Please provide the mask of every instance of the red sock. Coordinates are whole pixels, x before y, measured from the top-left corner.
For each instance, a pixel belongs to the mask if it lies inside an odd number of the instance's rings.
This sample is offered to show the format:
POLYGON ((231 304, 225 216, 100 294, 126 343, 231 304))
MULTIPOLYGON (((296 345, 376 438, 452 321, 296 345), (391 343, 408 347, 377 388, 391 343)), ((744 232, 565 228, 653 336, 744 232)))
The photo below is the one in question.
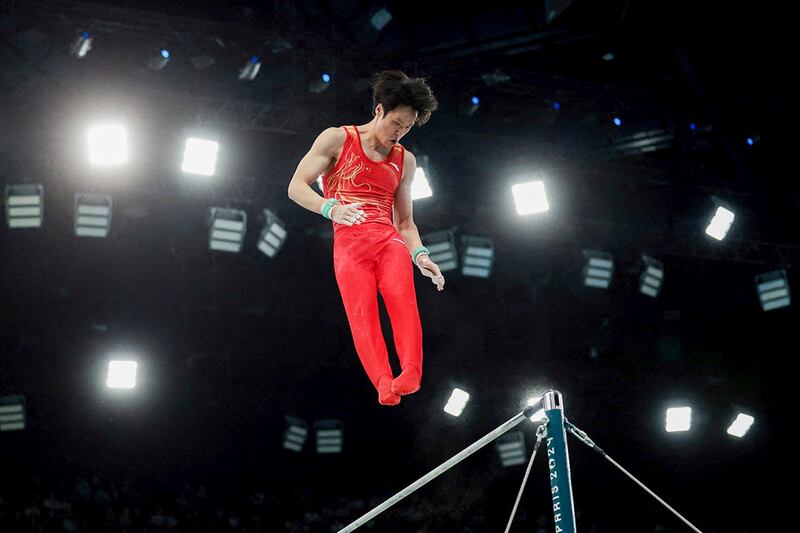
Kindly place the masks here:
POLYGON ((378 383, 379 403, 382 405, 395 405, 399 404, 401 399, 400 396, 392 391, 393 382, 390 375, 384 375, 379 378, 378 383))
POLYGON ((414 366, 408 365, 397 378, 394 379, 391 384, 391 392, 392 392, 398 395, 406 395, 414 393, 420 389, 420 373, 414 366))

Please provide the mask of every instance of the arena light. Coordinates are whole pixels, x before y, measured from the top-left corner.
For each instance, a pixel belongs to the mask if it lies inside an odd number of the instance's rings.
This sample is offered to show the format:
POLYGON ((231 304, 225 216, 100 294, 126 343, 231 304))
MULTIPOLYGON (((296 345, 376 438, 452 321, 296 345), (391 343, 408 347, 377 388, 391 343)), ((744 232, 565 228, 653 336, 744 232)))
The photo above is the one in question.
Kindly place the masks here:
POLYGON ((423 237, 423 241, 430 252, 430 259, 439 266, 442 272, 454 270, 458 268, 458 262, 457 249, 453 232, 449 231, 441 231, 429 234, 423 237))
POLYGON ((342 452, 343 444, 343 425, 341 421, 333 419, 322 420, 316 421, 314 425, 316 437, 316 450, 318 454, 334 454, 342 452))
POLYGON ((84 58, 92 48, 92 43, 93 39, 90 33, 84 30, 73 43, 70 50, 71 54, 80 59, 84 58))
POLYGON ((270 209, 264 209, 265 225, 259 238, 258 249, 267 256, 273 259, 283 245, 287 236, 287 232, 283 223, 270 209))
POLYGON ((87 139, 88 143, 89 159, 92 165, 97 166, 114 166, 124 164, 128 159, 128 152, 127 131, 123 126, 116 124, 104 124, 91 127, 88 131, 87 139))
POLYGON ((763 311, 769 311, 781 308, 788 307, 791 303, 791 299, 787 276, 785 270, 779 270, 761 274, 755 277, 756 281, 757 290, 763 311))
POLYGON ((24 184, 22 185, 7 185, 5 189, 6 211, 8 227, 13 229, 24 228, 37 228, 41 227, 43 219, 43 185, 24 184))
POLYGON ((210 211, 209 249, 213 250, 237 253, 241 251, 245 239, 247 215, 244 211, 235 209, 212 207, 210 211))
POLYGON ((667 432, 686 432, 691 429, 692 409, 689 407, 675 407, 666 409, 666 424, 665 428, 667 432))
POLYGON ((494 248, 492 240, 484 237, 466 236, 462 236, 463 247, 462 274, 469 277, 487 278, 490 276, 494 259, 494 248))
POLYGON ((217 160, 217 155, 219 147, 218 143, 214 141, 195 138, 188 138, 186 142, 183 157, 182 169, 185 173, 207 176, 211 176, 215 173, 217 160))
POLYGON ((614 269, 614 263, 613 258, 609 253, 592 250, 584 250, 583 253, 587 262, 583 270, 584 282, 584 286, 604 289, 608 289, 612 281, 614 269))
POLYGON ((320 76, 317 77, 310 83, 308 88, 311 93, 319 94, 324 92, 331 86, 333 79, 331 74, 327 72, 323 72, 320 76))
POLYGON ((113 360, 108 363, 107 387, 117 389, 131 389, 136 386, 137 362, 129 360, 113 360))
POLYGON ((655 299, 660 292, 663 283, 664 273, 663 263, 644 254, 643 258, 644 268, 640 277, 640 292, 655 299))
POLYGON ((512 185, 511 189, 514 199, 518 215, 524 215, 545 212, 549 210, 549 205, 543 181, 532 181, 524 183, 512 185))
POLYGON ((169 50, 164 48, 155 53, 154 53, 149 57, 148 62, 148 67, 153 70, 157 71, 163 69, 171 59, 171 54, 169 50))
POLYGON ((299 453, 302 449, 306 441, 308 433, 308 425, 304 420, 294 417, 286 416, 286 428, 283 437, 283 447, 288 450, 299 453))
POLYGON ((261 66, 261 62, 258 56, 255 55, 250 58, 240 70, 239 73, 239 80, 248 81, 253 81, 257 76, 260 70, 261 66))
POLYGON ((75 198, 75 236, 104 238, 108 236, 110 228, 112 209, 112 200, 111 195, 86 193, 76 193, 75 198))
POLYGON ((706 229, 705 233, 714 238, 720 241, 725 238, 735 218, 735 214, 731 211, 719 205, 711 221, 706 229))
POLYGON ((507 433, 498 439, 496 446, 497 451, 503 467, 509 467, 519 465, 525 463, 526 451, 524 436, 523 432, 519 431, 512 431, 507 433))
POLYGON ((424 168, 420 166, 416 168, 413 182, 412 183, 412 200, 422 199, 431 197, 433 193, 426 174, 424 168))
POLYGON ((464 102, 461 107, 462 113, 468 116, 475 114, 479 108, 481 104, 481 100, 479 96, 475 95, 470 95, 464 102))
POLYGON ((0 397, 0 432, 21 431, 26 428, 26 418, 25 397, 18 395, 8 396, 0 397))
POLYGON ((752 416, 743 413, 739 413, 736 418, 731 424, 727 430, 727 434, 740 438, 744 437, 750 429, 755 420, 752 416))
POLYGON ((460 416, 468 403, 470 395, 465 391, 459 388, 454 388, 444 408, 445 412, 455 417, 460 416))

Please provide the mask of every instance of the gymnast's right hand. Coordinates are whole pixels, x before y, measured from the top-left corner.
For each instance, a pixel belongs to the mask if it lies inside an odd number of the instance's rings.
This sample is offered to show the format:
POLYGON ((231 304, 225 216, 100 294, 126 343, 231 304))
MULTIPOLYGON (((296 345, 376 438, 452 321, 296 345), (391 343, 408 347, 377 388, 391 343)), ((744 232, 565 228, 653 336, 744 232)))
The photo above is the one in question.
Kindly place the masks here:
POLYGON ((360 224, 366 220, 367 214, 361 209, 365 202, 357 202, 359 203, 343 204, 338 204, 334 206, 331 215, 332 220, 336 223, 351 226, 354 224, 360 224))

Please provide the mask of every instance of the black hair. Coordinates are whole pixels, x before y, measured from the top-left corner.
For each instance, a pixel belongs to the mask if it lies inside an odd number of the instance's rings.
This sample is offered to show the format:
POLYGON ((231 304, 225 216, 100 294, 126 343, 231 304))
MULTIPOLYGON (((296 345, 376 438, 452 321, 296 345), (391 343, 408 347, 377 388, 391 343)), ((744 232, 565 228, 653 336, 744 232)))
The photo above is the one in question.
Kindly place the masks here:
POLYGON ((373 115, 378 103, 382 104, 385 115, 400 105, 406 105, 415 110, 418 114, 415 124, 422 126, 430 119, 431 115, 438 107, 438 103, 430 87, 423 78, 410 78, 400 70, 385 70, 374 75, 371 84, 373 92, 373 115))

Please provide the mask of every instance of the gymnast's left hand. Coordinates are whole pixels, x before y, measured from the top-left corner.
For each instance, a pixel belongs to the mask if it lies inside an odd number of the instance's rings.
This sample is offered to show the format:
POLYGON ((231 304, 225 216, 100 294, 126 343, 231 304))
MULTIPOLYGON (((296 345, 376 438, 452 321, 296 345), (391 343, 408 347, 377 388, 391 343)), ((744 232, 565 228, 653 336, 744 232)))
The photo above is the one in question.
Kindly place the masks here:
POLYGON ((437 291, 442 291, 444 286, 445 280, 440 270, 439 266, 430 259, 427 254, 420 254, 417 259, 416 263, 423 275, 430 278, 437 287, 437 291))

